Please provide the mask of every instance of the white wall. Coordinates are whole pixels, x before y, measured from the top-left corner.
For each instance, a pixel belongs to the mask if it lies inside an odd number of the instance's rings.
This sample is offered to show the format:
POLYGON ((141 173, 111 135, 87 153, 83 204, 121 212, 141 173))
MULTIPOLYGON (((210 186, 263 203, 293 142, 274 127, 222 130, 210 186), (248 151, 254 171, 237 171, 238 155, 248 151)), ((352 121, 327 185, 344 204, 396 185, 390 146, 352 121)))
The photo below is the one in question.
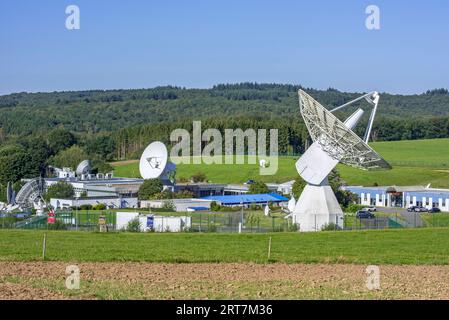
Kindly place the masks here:
POLYGON ((191 227, 191 217, 184 216, 180 217, 170 217, 150 215, 141 215, 137 212, 117 212, 116 227, 117 230, 124 230, 127 226, 130 221, 138 217, 140 224, 140 232, 146 232, 151 230, 148 224, 149 218, 153 220, 153 228, 155 232, 180 232, 186 229, 191 227))

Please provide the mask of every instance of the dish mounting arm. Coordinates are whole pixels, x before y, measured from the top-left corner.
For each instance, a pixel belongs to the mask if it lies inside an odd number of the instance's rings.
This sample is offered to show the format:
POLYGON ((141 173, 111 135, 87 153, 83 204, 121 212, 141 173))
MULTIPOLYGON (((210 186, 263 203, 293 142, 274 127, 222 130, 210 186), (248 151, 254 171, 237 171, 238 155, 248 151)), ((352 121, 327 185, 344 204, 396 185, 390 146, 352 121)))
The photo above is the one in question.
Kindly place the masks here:
POLYGON ((369 138, 371 133, 372 127, 377 110, 377 108, 380 96, 378 92, 374 91, 369 93, 368 93, 361 96, 342 105, 331 110, 330 111, 330 112, 334 112, 339 110, 352 104, 363 99, 364 99, 370 104, 373 106, 365 133, 363 139, 365 143, 368 143, 369 138))

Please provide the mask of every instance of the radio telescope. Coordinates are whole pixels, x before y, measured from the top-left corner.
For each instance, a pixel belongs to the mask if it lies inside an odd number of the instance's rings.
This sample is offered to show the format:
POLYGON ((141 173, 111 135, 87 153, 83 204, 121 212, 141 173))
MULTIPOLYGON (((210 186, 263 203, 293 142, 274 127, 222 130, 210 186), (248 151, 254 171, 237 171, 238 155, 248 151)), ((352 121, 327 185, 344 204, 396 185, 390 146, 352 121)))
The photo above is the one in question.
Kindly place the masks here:
POLYGON ((40 178, 36 178, 29 181, 22 187, 15 198, 15 203, 22 209, 28 209, 33 208, 38 209, 37 214, 42 214, 44 210, 42 210, 45 205, 45 202, 43 198, 43 195, 45 191, 45 183, 44 179, 40 178))
POLYGON ((168 161, 168 152, 166 146, 161 142, 157 141, 153 142, 146 147, 140 159, 139 166, 139 170, 141 175, 143 179, 152 179, 159 178, 166 184, 174 184, 176 165, 168 161))
POLYGON ((390 165, 367 144, 370 135, 379 100, 379 93, 371 92, 329 111, 304 91, 299 89, 299 101, 301 114, 312 139, 313 143, 296 163, 297 172, 307 183, 293 211, 293 222, 299 224, 301 231, 319 231, 324 226, 330 223, 342 226, 343 213, 334 193, 328 183, 328 175, 339 162, 354 167, 364 170, 385 169, 391 169, 390 165), (352 131, 358 123, 364 112, 360 108, 356 111, 343 123, 331 113, 349 105, 364 99, 373 107, 363 140, 352 131))

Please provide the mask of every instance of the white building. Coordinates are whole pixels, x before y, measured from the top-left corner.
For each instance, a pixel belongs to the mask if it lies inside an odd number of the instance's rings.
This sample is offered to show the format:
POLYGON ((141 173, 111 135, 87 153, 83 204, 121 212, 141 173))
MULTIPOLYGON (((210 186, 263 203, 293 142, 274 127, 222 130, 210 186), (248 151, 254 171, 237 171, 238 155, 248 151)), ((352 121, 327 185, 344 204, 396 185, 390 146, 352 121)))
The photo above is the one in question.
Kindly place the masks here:
POLYGON ((212 200, 208 200, 192 198, 187 198, 185 199, 174 199, 152 200, 143 200, 139 203, 141 208, 163 208, 166 204, 168 202, 172 203, 176 212, 184 212, 193 211, 197 208, 203 208, 209 211, 212 200))
POLYGON ((50 198, 50 205, 55 209, 66 209, 72 207, 79 207, 83 205, 90 205, 94 206, 100 204, 104 204, 107 209, 133 208, 138 208, 138 201, 137 197, 119 197, 114 196, 110 197, 98 197, 78 198, 80 199, 72 198, 67 199, 55 198, 50 198))
POLYGON ((128 223, 134 219, 137 219, 139 222, 139 228, 141 232, 155 231, 156 232, 180 232, 185 230, 191 227, 191 217, 185 216, 174 217, 168 216, 160 216, 149 214, 140 214, 137 212, 117 212, 116 221, 116 230, 126 230, 128 223))

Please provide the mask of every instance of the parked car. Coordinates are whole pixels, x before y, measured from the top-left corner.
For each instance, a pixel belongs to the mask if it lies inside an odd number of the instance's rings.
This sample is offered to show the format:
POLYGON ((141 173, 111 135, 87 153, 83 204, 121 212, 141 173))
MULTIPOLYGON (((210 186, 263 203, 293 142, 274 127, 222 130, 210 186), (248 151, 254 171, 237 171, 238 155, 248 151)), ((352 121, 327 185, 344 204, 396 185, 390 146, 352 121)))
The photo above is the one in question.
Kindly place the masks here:
POLYGON ((411 206, 406 210, 409 212, 426 212, 429 211, 425 208, 421 206, 411 206))
POLYGON ((374 206, 368 206, 370 207, 363 208, 363 210, 371 212, 373 212, 377 211, 377 208, 374 206))
POLYGON ((247 181, 243 184, 245 184, 248 185, 256 183, 255 182, 255 181, 251 179, 247 181))
POLYGON ((432 208, 427 211, 430 213, 437 213, 442 211, 439 209, 440 208, 435 207, 432 208))
POLYGON ((423 207, 415 207, 415 212, 427 212, 428 210, 427 208, 423 207))
POLYGON ((375 216, 372 212, 365 210, 358 210, 356 214, 356 218, 361 219, 371 219, 375 218, 375 216))

